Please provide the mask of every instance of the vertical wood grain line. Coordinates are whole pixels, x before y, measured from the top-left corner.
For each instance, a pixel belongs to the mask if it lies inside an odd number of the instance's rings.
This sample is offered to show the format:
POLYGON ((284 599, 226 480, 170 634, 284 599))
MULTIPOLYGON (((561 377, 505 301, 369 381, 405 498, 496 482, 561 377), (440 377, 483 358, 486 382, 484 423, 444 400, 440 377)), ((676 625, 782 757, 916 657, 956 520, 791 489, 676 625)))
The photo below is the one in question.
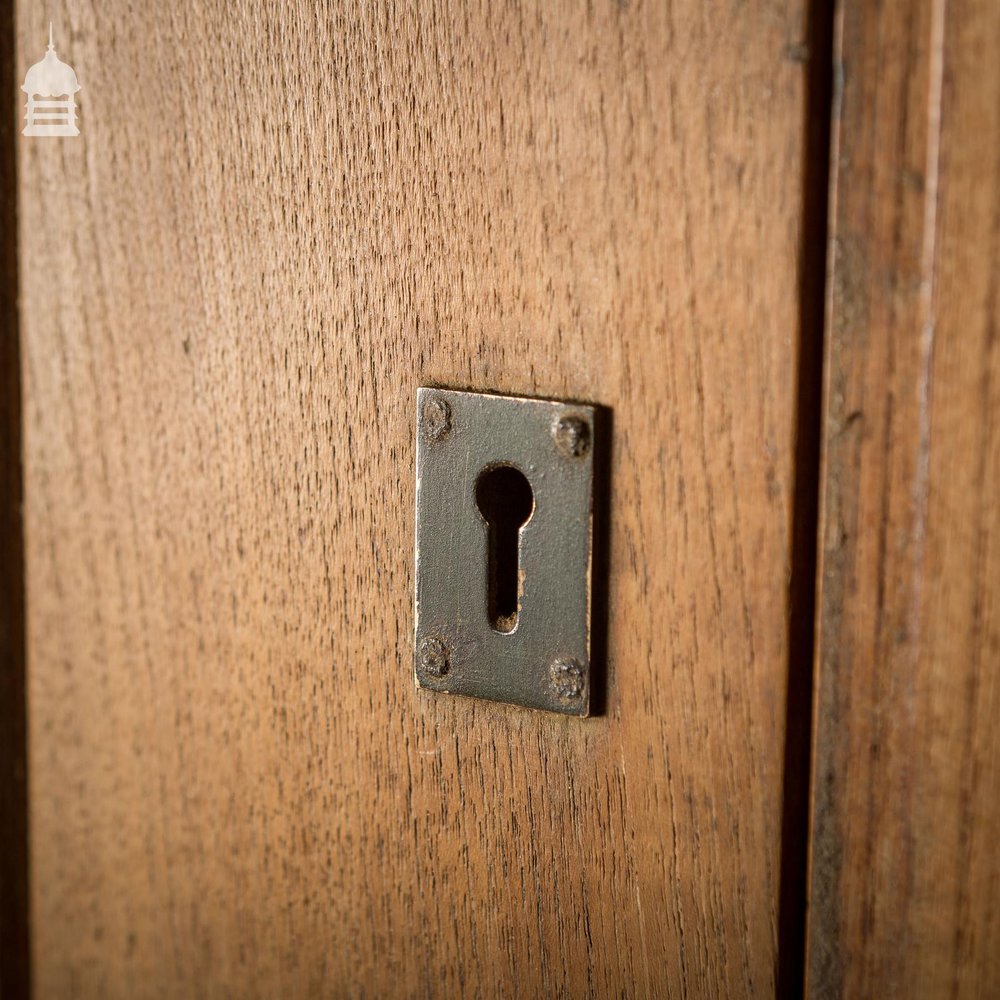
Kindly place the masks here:
POLYGON ((777 981, 779 997, 799 997, 804 995, 813 688, 815 667, 814 653, 822 418, 822 399, 833 83, 833 0, 813 0, 808 9, 806 98, 804 102, 803 139, 805 145, 799 266, 799 308, 791 568, 788 596, 788 656, 781 845, 777 981))
POLYGON ((0 2, 0 74, 9 109, 0 119, 0 998, 18 1000, 29 995, 25 662, 25 583, 22 520, 23 480, 21 450, 21 410, 18 305, 16 148, 17 113, 10 109, 10 95, 17 93, 13 3, 0 2))

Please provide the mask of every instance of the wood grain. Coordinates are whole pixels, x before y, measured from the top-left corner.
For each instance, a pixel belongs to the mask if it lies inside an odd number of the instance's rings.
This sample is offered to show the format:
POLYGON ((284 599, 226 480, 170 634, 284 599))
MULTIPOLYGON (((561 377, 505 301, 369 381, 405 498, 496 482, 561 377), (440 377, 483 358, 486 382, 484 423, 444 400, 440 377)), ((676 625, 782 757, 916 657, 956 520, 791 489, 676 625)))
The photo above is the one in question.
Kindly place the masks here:
MULTIPOLYGON (((21 142, 33 951, 38 996, 766 996, 775 992, 804 109, 803 4, 708 2, 348 4, 212 2, 170 5, 72 0, 54 8, 56 44, 81 79, 79 141, 21 142), (415 691, 411 677, 414 393, 424 383, 593 400, 614 410, 608 713, 586 722, 415 691)), ((19 52, 24 66, 41 56, 48 14, 19 0, 19 52)))
POLYGON ((826 424, 809 974, 811 996, 987 997, 1000 991, 1000 791, 997 676, 1000 665, 1000 354, 996 271, 1000 241, 1000 72, 994 53, 1000 38, 1000 7, 988 0, 951 0, 916 4, 844 2, 840 9, 837 60, 842 86, 836 123, 835 191, 826 424))

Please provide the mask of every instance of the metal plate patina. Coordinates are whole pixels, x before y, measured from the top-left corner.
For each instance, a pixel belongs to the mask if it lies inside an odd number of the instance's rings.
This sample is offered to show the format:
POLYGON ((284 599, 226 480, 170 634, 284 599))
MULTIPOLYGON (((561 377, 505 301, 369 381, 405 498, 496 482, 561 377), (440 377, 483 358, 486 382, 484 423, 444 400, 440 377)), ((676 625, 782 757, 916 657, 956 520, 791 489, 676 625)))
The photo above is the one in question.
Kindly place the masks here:
POLYGON ((591 585, 593 554, 593 482, 596 409, 589 405, 421 387, 417 394, 415 676, 418 687, 498 701, 577 716, 589 715, 591 696, 591 585), (477 484, 483 472, 509 466, 524 474, 532 491, 533 507, 519 534, 516 623, 510 631, 499 630, 490 613, 490 530, 477 502, 477 484))

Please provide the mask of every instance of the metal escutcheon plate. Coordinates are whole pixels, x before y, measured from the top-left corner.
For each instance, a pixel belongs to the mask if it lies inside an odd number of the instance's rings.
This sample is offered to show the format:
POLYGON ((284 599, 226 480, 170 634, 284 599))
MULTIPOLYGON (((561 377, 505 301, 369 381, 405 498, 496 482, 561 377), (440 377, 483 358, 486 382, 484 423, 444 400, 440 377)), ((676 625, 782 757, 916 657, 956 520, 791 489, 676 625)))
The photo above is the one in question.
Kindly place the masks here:
POLYGON ((417 394, 415 680, 420 688, 493 700, 575 716, 587 716, 590 710, 593 489, 595 407, 581 404, 420 387, 417 394), (518 469, 530 484, 531 514, 516 535, 516 607, 508 618, 493 616, 496 566, 494 536, 476 495, 483 475, 498 468, 518 469))

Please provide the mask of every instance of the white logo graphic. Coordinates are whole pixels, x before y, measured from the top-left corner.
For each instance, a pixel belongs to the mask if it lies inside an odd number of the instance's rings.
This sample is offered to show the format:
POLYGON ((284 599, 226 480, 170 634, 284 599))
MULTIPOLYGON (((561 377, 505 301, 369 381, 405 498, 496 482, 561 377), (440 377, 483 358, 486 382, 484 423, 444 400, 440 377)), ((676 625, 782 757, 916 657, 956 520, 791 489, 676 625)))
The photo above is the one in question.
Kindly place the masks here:
POLYGON ((73 68, 59 59, 55 51, 52 39, 52 26, 50 22, 48 49, 43 59, 29 68, 21 88, 28 96, 23 134, 29 136, 75 136, 80 134, 76 121, 76 108, 74 96, 81 88, 73 68))

